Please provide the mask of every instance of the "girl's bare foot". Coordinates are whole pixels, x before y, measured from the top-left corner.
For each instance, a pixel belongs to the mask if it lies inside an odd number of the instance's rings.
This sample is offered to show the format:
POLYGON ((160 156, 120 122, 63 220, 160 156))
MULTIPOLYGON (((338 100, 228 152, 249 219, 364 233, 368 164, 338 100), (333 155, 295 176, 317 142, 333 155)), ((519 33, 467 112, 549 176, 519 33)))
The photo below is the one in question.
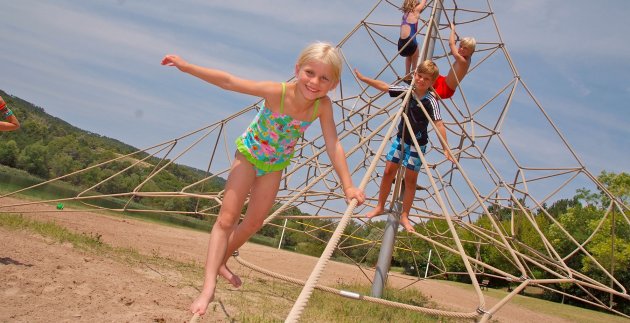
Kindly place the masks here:
POLYGON ((401 219, 401 223, 407 232, 415 232, 415 229, 414 229, 412 224, 409 221, 407 217, 402 217, 401 219))
POLYGON ((384 209, 380 207, 376 207, 378 208, 375 208, 366 214, 366 217, 369 219, 376 216, 384 214, 384 209))
POLYGON ((222 265, 219 269, 219 275, 226 279, 230 284, 236 288, 239 288, 242 284, 242 282, 239 276, 234 274, 230 270, 226 265, 222 265))
POLYGON ((190 306, 190 310, 193 314, 204 315, 210 302, 212 302, 214 297, 214 289, 212 289, 210 294, 209 294, 202 292, 195 300, 190 306))

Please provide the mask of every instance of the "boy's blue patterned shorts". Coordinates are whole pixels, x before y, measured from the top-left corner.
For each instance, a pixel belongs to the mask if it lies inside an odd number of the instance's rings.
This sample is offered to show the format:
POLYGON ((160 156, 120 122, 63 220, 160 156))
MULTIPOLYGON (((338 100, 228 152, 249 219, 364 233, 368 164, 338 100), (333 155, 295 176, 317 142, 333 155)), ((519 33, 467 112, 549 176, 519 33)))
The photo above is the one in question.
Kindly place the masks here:
MULTIPOLYGON (((401 143, 401 138, 395 136, 395 138, 386 157, 387 161, 390 161, 394 163, 399 164, 402 159, 403 166, 411 170, 418 172, 422 166, 422 162, 417 151, 416 150, 414 145, 405 144, 401 143), (404 149, 404 154, 401 148, 402 146, 404 149)), ((423 154, 426 152, 426 145, 420 147, 423 154)))

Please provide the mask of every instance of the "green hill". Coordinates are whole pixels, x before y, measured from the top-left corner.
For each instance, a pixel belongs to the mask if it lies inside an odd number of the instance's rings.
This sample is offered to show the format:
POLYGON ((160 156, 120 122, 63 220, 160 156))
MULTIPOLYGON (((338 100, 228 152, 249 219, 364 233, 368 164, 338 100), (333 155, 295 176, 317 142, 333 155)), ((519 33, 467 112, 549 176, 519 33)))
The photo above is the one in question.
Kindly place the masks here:
MULTIPOLYGON (((43 108, 0 90, 0 94, 18 117, 22 127, 16 131, 1 133, 0 150, 0 165, 27 172, 32 177, 37 178, 40 182, 73 173, 95 165, 99 165, 81 173, 63 178, 63 182, 68 183, 77 189, 93 187, 94 194, 113 194, 133 191, 157 167, 162 167, 166 162, 159 158, 151 157, 125 170, 140 159, 144 159, 149 155, 136 148, 121 141, 83 130, 45 112, 43 108), (113 162, 105 163, 121 156, 130 154, 137 153, 113 162), (121 171, 123 176, 116 176, 104 182, 102 181, 121 171)), ((204 171, 185 165, 171 164, 142 186, 141 191, 171 192, 180 190, 191 183, 196 182, 211 175, 204 171)), ((142 202, 147 207, 166 210, 194 211, 198 201, 182 198, 166 198, 142 202)), ((204 192, 220 191, 224 188, 225 180, 217 177, 206 182, 203 187, 204 192)), ((208 201, 206 206, 213 204, 208 201)))

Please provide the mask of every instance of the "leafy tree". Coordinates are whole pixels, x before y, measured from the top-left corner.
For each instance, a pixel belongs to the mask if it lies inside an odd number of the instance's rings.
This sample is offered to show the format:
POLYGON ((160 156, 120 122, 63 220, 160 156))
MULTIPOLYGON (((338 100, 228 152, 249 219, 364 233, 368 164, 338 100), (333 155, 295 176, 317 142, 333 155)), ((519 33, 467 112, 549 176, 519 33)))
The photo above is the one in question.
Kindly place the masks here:
POLYGON ((600 210, 593 206, 588 206, 576 205, 563 214, 558 219, 558 224, 552 224, 549 229, 548 235, 551 243, 562 256, 566 255, 574 250, 580 244, 586 240, 592 233, 592 227, 588 224, 595 222, 601 218, 603 214, 600 210), (576 240, 576 244, 571 240, 571 237, 576 240))
POLYGON ((5 166, 15 167, 17 161, 18 155, 20 151, 16 142, 12 139, 5 142, 0 142, 0 164, 7 165, 5 166))
POLYGON ((48 167, 46 157, 47 148, 40 142, 36 142, 36 143, 26 146, 22 151, 18 157, 17 164, 18 167, 27 171, 32 174, 45 178, 48 178, 48 167))
POLYGON ((49 162, 50 168, 50 177, 58 177, 72 172, 77 169, 75 161, 69 156, 65 154, 58 154, 51 157, 49 162))
MULTIPOLYGON (((569 208, 574 206, 578 204, 579 200, 578 196, 574 196, 573 198, 569 199, 561 199, 556 201, 548 208, 545 203, 543 206, 550 215, 555 218, 561 214, 565 213, 569 208)), ((538 212, 539 215, 543 212, 538 212)))
MULTIPOLYGON (((602 171, 598 178, 606 187, 610 192, 618 198, 623 203, 627 205, 630 203, 630 174, 624 172, 617 174, 610 172, 602 171)), ((606 195, 600 190, 600 193, 603 205, 607 205, 609 200, 608 196, 606 195)))
MULTIPOLYGON (((618 174, 611 172, 602 171, 598 177, 598 179, 606 188, 609 191, 623 203, 627 205, 630 203, 630 174, 623 172, 618 174)), ((606 193, 602 189, 598 187, 598 192, 592 192, 585 188, 578 189, 578 193, 576 196, 578 199, 583 201, 587 204, 601 207, 605 207, 610 203, 610 199, 606 193)))
MULTIPOLYGON (((612 272, 622 286, 630 286, 630 227, 624 217, 620 215, 616 207, 606 214, 610 199, 601 188, 595 193, 583 188, 577 191, 575 199, 585 204, 578 203, 567 208, 566 212, 558 216, 559 225, 554 224, 549 227, 548 234, 553 244, 562 256, 566 255, 573 251, 590 237, 589 241, 584 247, 590 256, 580 250, 566 261, 569 266, 590 277, 607 285, 611 281, 604 271, 612 272), (560 226, 566 230, 568 234, 562 232, 560 226), (571 241, 569 235, 575 239, 577 243, 571 241)), ((627 173, 618 174, 603 172, 598 178, 603 185, 623 203, 628 203, 630 185, 630 178, 627 173)), ((580 297, 589 297, 583 290, 575 286, 562 286, 567 293, 580 297)), ((626 314, 630 313, 630 302, 620 299, 617 309, 626 314)), ((590 291, 604 303, 610 299, 608 294, 590 291)), ((545 297, 556 300, 561 298, 557 295, 551 295, 546 292, 545 297)), ((568 300, 570 304, 576 301, 568 300)))
POLYGON ((30 142, 38 141, 42 141, 46 139, 48 135, 48 128, 43 121, 38 118, 30 118, 20 123, 21 125, 20 132, 24 134, 28 137, 30 142))
MULTIPOLYGON (((596 236, 594 237, 593 242, 588 245, 588 249, 594 257, 604 268, 609 269, 614 265, 614 270, 617 271, 630 268, 630 238, 630 227, 625 223, 621 217, 615 217, 615 227, 612 231, 612 216, 609 216, 602 225, 596 236), (614 231, 614 242, 612 234, 614 231), (614 253, 612 252, 614 244, 614 253)), ((599 270, 591 258, 585 257, 582 262, 584 272, 598 272, 599 270)), ((595 221, 591 221, 590 225, 594 230, 595 221)))

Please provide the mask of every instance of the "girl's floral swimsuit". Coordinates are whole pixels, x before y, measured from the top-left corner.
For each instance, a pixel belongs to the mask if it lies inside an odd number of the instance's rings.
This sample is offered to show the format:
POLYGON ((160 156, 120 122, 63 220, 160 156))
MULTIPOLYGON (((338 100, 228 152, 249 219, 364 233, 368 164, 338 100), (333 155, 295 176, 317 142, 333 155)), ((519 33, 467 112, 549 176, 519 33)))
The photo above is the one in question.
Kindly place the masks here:
POLYGON ((256 170, 256 176, 262 176, 266 174, 284 169, 289 165, 294 153, 294 149, 299 139, 317 116, 318 107, 320 100, 316 100, 311 121, 307 121, 295 120, 290 116, 283 113, 284 109, 284 100, 286 88, 286 84, 282 82, 282 94, 280 108, 280 112, 276 113, 263 106, 252 122, 243 134, 237 138, 236 143, 238 151, 252 164, 256 170))

